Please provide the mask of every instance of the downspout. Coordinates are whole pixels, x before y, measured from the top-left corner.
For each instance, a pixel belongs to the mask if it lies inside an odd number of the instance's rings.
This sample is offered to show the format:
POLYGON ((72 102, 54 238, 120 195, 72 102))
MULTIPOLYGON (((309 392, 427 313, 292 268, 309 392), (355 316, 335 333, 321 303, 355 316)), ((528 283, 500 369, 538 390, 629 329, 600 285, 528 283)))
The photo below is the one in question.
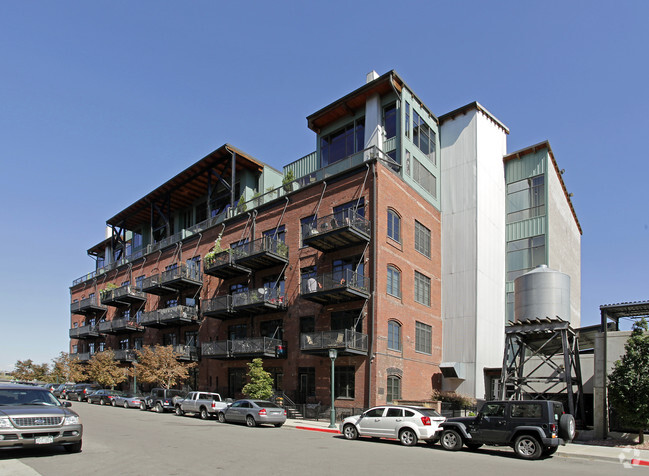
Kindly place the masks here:
POLYGON ((231 202, 230 204, 231 210, 234 210, 235 202, 235 191, 236 169, 236 155, 234 151, 229 150, 227 146, 225 146, 225 150, 231 153, 232 156, 231 161, 231 170, 232 168, 231 177, 231 202))
POLYGON ((374 358, 374 339, 376 322, 374 316, 376 304, 377 256, 377 217, 378 213, 377 206, 377 179, 376 160, 372 165, 373 171, 372 200, 372 233, 371 237, 372 243, 372 257, 371 261, 372 267, 371 298, 371 303, 368 322, 369 359, 368 366, 368 389, 366 407, 372 407, 371 401, 372 373, 372 365, 374 358))

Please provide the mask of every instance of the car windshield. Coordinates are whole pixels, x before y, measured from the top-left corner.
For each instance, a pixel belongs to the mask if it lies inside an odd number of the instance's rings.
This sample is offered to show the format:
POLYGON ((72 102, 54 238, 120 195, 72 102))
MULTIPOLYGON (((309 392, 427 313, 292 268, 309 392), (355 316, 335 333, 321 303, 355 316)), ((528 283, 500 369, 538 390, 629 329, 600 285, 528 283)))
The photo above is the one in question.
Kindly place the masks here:
POLYGON ((60 402, 49 391, 42 389, 0 389, 0 406, 13 405, 36 405, 59 406, 60 402))

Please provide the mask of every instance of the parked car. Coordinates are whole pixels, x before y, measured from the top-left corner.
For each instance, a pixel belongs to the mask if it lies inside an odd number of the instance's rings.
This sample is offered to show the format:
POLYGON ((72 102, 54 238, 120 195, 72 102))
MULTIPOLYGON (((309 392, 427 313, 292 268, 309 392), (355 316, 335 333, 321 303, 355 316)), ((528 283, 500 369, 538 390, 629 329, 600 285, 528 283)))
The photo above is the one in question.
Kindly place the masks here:
POLYGON ((139 408, 141 404, 145 397, 139 393, 127 393, 122 395, 118 395, 113 398, 111 402, 112 406, 122 406, 125 408, 139 408))
POLYGON ((124 393, 119 391, 108 389, 101 389, 91 393, 87 395, 87 401, 90 403, 98 403, 101 405, 110 405, 115 397, 124 393))
POLYGON ((218 413, 218 418, 220 422, 237 422, 244 423, 250 427, 254 427, 260 424, 272 424, 276 427, 281 427, 285 422, 287 418, 287 413, 285 409, 270 401, 245 399, 236 401, 224 410, 218 413))
POLYGON ((94 384, 82 383, 84 384, 77 384, 71 389, 66 392, 66 399, 71 400, 75 399, 80 402, 85 401, 89 393, 98 390, 102 388, 98 385, 94 384))
POLYGON ((48 390, 53 392, 59 385, 58 383, 46 383, 48 384, 43 384, 42 387, 48 390))
POLYGON ((555 401, 532 400, 528 401, 486 401, 476 417, 452 418, 444 422, 440 442, 443 448, 452 451, 458 451, 464 444, 470 449, 475 450, 484 444, 502 446, 511 446, 519 457, 525 459, 536 459, 554 454, 560 446, 572 440, 575 435, 575 420, 573 416, 564 412, 562 403, 555 401))
POLYGON ((40 387, 11 384, 0 384, 0 448, 9 447, 40 447, 56 445, 63 445, 68 452, 75 453, 81 451, 83 427, 77 413, 69 409, 71 402, 61 402, 49 391, 40 387))
POLYGON ((54 389, 52 393, 58 398, 62 400, 66 398, 66 395, 68 391, 74 388, 75 384, 73 383, 63 383, 65 384, 61 384, 55 389, 54 389))
POLYGON ((185 397, 187 392, 180 390, 172 389, 154 388, 149 395, 142 400, 140 404, 140 409, 144 411, 148 409, 154 409, 156 412, 161 413, 174 410, 176 401, 185 397))
POLYGON ((415 406, 387 405, 371 408, 359 415, 355 415, 344 419, 340 426, 341 433, 349 440, 356 439, 360 436, 394 438, 399 440, 404 446, 414 446, 421 440, 431 443, 438 441, 441 430, 441 424, 447 419, 431 408, 415 406))
POLYGON ((187 413, 198 414, 204 420, 216 415, 220 412, 225 411, 229 405, 221 400, 220 394, 207 392, 191 392, 183 399, 177 399, 175 406, 176 415, 182 416, 187 413))

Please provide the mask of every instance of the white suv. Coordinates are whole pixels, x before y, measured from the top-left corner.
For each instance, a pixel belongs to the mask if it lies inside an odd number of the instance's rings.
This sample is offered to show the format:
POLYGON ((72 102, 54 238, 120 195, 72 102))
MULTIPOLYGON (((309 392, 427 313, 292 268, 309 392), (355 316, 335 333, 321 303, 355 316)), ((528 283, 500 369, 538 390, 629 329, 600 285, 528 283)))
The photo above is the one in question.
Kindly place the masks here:
POLYGON ((399 440, 403 445, 408 446, 416 445, 420 439, 430 443, 435 443, 439 439, 440 425, 447 419, 431 408, 423 407, 392 405, 385 405, 372 408, 359 415, 352 416, 344 419, 340 426, 340 431, 347 439, 352 440, 361 436, 394 438, 399 440))

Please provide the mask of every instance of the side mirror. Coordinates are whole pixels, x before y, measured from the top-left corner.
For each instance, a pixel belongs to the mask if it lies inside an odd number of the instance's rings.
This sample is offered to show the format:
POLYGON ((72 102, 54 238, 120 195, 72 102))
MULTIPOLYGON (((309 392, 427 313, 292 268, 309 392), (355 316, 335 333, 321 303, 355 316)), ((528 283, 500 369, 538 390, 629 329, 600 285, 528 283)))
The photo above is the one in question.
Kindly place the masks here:
POLYGON ((71 407, 72 405, 72 403, 68 401, 63 401, 65 402, 61 402, 63 407, 71 407))

